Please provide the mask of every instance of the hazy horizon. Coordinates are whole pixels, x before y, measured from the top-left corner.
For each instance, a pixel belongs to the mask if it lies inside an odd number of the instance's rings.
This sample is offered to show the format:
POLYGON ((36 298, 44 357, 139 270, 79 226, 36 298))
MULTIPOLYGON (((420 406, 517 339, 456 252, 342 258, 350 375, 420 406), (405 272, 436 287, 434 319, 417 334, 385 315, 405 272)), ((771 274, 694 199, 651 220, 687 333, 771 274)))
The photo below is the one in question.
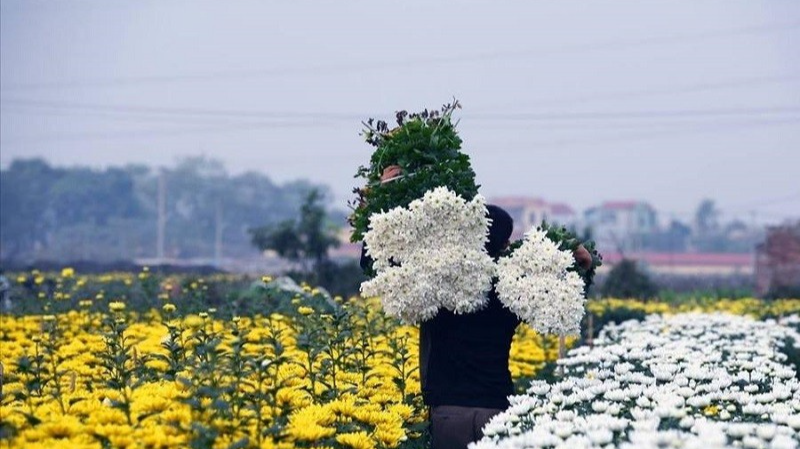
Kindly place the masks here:
POLYGON ((462 103, 459 128, 485 196, 522 195, 569 203, 579 211, 605 200, 646 200, 665 215, 687 220, 702 198, 713 198, 724 213, 773 221, 800 217, 800 184, 796 173, 800 160, 800 3, 789 1, 709 1, 658 4, 631 1, 539 3, 495 2, 430 3, 414 0, 400 4, 295 2, 81 1, 56 3, 4 0, 0 6, 0 166, 19 158, 42 157, 56 165, 104 166, 143 163, 152 166, 172 165, 177 158, 200 154, 223 161, 230 173, 256 170, 280 183, 299 178, 330 185, 341 208, 346 207, 358 165, 367 162, 372 150, 359 136, 361 121, 369 117, 392 119, 394 110, 436 108, 456 96, 462 103))

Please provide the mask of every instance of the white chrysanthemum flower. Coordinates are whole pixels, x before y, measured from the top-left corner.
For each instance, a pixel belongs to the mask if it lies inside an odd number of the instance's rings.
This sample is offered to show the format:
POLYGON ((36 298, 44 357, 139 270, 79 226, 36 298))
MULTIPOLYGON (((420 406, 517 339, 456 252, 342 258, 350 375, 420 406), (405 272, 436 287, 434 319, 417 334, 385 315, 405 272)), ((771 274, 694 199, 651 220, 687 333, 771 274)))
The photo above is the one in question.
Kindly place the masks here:
POLYGON ((573 265, 574 260, 571 252, 560 250, 557 244, 547 238, 545 232, 539 229, 535 229, 526 234, 523 244, 509 256, 501 258, 498 263, 498 279, 497 288, 498 296, 505 306, 510 309, 539 333, 564 335, 580 333, 580 323, 585 311, 584 283, 578 274, 569 270, 573 265))
POLYGON ((486 304, 496 268, 494 262, 485 250, 489 223, 483 197, 477 196, 468 202, 445 187, 439 187, 428 192, 420 199, 414 201, 406 208, 399 207, 370 217, 370 229, 364 236, 367 253, 373 260, 377 276, 361 284, 362 295, 381 297, 385 313, 409 323, 416 323, 430 319, 442 308, 458 313, 468 313, 478 310, 486 304))
POLYGON ((785 423, 790 427, 795 430, 800 430, 800 415, 791 415, 793 416, 789 416, 785 423))
POLYGON ((598 413, 603 413, 607 411, 609 407, 609 403, 605 401, 595 401, 597 402, 593 402, 591 406, 593 411, 594 411, 598 413))
POLYGON ((779 435, 772 440, 770 445, 770 449, 796 449, 798 446, 798 442, 790 436, 786 435, 779 435))
POLYGON ((527 391, 528 394, 532 394, 544 396, 550 391, 551 387, 547 382, 535 380, 536 381, 532 381, 527 391))

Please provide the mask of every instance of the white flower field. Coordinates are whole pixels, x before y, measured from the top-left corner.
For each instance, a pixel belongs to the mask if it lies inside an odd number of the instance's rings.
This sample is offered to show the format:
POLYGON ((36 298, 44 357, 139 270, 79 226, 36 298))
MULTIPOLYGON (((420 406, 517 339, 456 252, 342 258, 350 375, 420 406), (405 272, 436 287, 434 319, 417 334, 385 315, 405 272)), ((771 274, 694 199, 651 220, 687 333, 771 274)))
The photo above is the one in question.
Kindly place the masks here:
POLYGON ((798 447, 800 426, 800 381, 781 349, 800 340, 797 316, 784 318, 780 324, 772 320, 762 321, 731 315, 698 313, 669 316, 651 315, 645 320, 606 325, 593 347, 574 348, 562 362, 566 377, 554 384, 534 380, 526 394, 513 397, 510 408, 490 421, 484 429, 486 437, 472 445, 471 449, 508 448, 696 448, 709 449, 730 447, 787 449, 798 447))

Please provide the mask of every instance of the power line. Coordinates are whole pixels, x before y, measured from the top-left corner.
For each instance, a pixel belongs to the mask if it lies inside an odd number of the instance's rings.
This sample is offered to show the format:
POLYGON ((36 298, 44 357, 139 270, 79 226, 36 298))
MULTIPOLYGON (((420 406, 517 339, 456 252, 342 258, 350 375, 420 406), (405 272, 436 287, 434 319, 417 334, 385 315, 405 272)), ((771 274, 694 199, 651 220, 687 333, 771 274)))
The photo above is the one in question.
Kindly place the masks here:
MULTIPOLYGON (((188 117, 192 116, 215 117, 231 117, 247 119, 304 119, 346 121, 347 122, 358 121, 375 114, 365 113, 328 113, 304 111, 264 111, 220 110, 196 108, 179 108, 132 105, 96 104, 11 99, 3 101, 7 105, 38 108, 80 111, 103 112, 111 114, 144 114, 188 117)), ((661 118, 693 118, 737 116, 750 116, 760 117, 765 115, 788 114, 800 114, 800 106, 778 106, 764 107, 692 109, 674 110, 651 110, 614 112, 596 111, 561 113, 557 112, 501 112, 465 113, 462 118, 466 120, 501 121, 511 120, 534 121, 618 120, 631 120, 661 118)))
MULTIPOLYGON (((133 139, 190 134, 205 134, 222 133, 235 131, 277 128, 311 128, 315 126, 329 126, 336 123, 329 121, 312 121, 303 122, 289 122, 263 121, 216 127, 196 127, 188 128, 121 131, 117 133, 82 133, 43 136, 38 136, 32 139, 19 138, 0 141, 7 145, 12 144, 53 141, 73 141, 127 139, 133 139)), ((691 134, 711 132, 727 129, 739 130, 752 128, 800 123, 800 117, 792 119, 771 119, 749 120, 744 122, 719 124, 715 126, 704 124, 699 126, 682 128, 677 126, 658 132, 630 133, 604 138, 590 137, 586 138, 533 142, 525 142, 525 151, 538 147, 560 147, 590 143, 595 144, 636 141, 649 139, 662 136, 676 136, 691 134)))
POLYGON ((223 117, 210 118, 198 117, 186 117, 172 116, 150 115, 134 113, 126 114, 110 114, 106 112, 46 108, 23 106, 12 106, 2 105, 0 108, 3 114, 20 115, 24 115, 37 117, 48 116, 72 118, 95 118, 108 121, 136 123, 147 122, 206 125, 217 125, 221 122, 241 122, 241 119, 227 119, 223 117))
MULTIPOLYGON (((631 90, 597 94, 536 100, 535 104, 538 108, 543 105, 552 105, 577 104, 600 100, 617 100, 633 98, 693 93, 732 88, 791 83, 800 79, 800 74, 786 74, 774 76, 741 78, 708 83, 696 83, 670 87, 666 86, 646 89, 631 90)), ((492 104, 494 109, 524 106, 518 103, 492 104)))
MULTIPOLYGON (((30 107, 14 107, 2 106, 3 114, 12 114, 31 115, 36 117, 49 116, 72 118, 84 118, 88 117, 107 121, 129 123, 163 123, 183 125, 197 125, 198 127, 170 129, 141 130, 133 131, 134 136, 151 131, 157 135, 174 135, 203 130, 205 126, 212 126, 211 131, 232 129, 283 128, 330 126, 340 122, 356 122, 355 115, 351 118, 332 119, 326 116, 305 116, 301 119, 257 121, 245 118, 148 115, 136 112, 118 114, 99 111, 92 111, 30 107), (219 125, 235 125, 232 127, 219 125)), ((536 127, 548 130, 570 130, 575 131, 604 130, 679 129, 686 125, 686 121, 697 123, 698 119, 720 121, 728 123, 752 123, 765 120, 758 117, 743 117, 739 114, 726 114, 721 116, 711 115, 707 117, 686 116, 682 117, 641 117, 635 120, 621 120, 621 116, 605 120, 600 117, 596 120, 561 120, 553 121, 541 120, 527 121, 525 126, 536 127)), ((471 129, 493 130, 498 129, 519 129, 520 119, 503 121, 493 119, 483 120, 479 117, 475 121, 478 125, 470 125, 471 129)), ((61 136, 69 140, 80 139, 82 134, 69 134, 61 136)), ((113 136, 113 133, 95 133, 93 137, 102 138, 113 136)), ((58 136, 38 137, 47 141, 58 140, 58 136)), ((131 131, 122 131, 122 136, 130 135, 131 131)))
POLYGON ((792 30, 800 28, 800 22, 787 22, 761 25, 667 36, 655 36, 639 39, 632 39, 565 46, 543 50, 539 49, 532 49, 516 51, 475 53, 443 57, 422 58, 399 61, 375 61, 367 63, 330 64, 300 67, 279 67, 262 70, 212 72, 202 74, 138 76, 86 80, 74 80, 51 82, 14 83, 0 86, 1 91, 62 89, 69 88, 98 88, 125 85, 161 84, 212 81, 220 79, 245 78, 262 78, 303 74, 308 74, 324 76, 334 72, 352 72, 401 68, 412 66, 426 66, 476 62, 526 57, 585 53, 590 52, 615 50, 620 48, 646 46, 695 41, 724 37, 771 33, 792 30))
MULTIPOLYGON (((254 118, 265 118, 296 119, 300 118, 322 120, 359 121, 365 117, 379 115, 368 113, 345 113, 321 114, 317 112, 288 112, 230 111, 235 117, 220 117, 227 111, 203 110, 187 108, 163 108, 144 106, 104 105, 9 99, 1 99, 0 104, 5 113, 74 116, 93 116, 108 120, 128 122, 150 122, 155 121, 162 123, 166 121, 179 123, 217 125, 221 118, 231 121, 254 118), (192 117, 168 117, 164 114, 174 115, 184 113, 192 117), (195 115, 214 117, 205 120, 195 115)), ((574 104, 599 99, 617 99, 665 94, 688 93, 727 88, 790 82, 800 78, 798 73, 771 77, 742 78, 711 83, 692 84, 670 88, 665 87, 653 89, 627 91, 589 96, 566 98, 556 101, 537 101, 538 106, 549 104, 574 104)), ((658 122, 648 125, 640 119, 633 123, 617 122, 593 123, 586 121, 578 125, 570 123, 547 123, 548 128, 579 126, 583 129, 593 126, 599 126, 605 129, 618 128, 636 128, 665 126, 665 122, 658 122)), ((511 123, 505 126, 519 126, 511 123)))
MULTIPOLYGON (((739 131, 749 129, 773 126, 793 125, 800 124, 800 118, 796 119, 783 119, 752 121, 745 123, 707 124, 691 127, 671 129, 657 132, 628 133, 604 138, 589 137, 585 138, 564 139, 548 141, 540 141, 524 142, 525 147, 513 149, 515 150, 530 151, 535 148, 561 148, 578 145, 589 144, 628 143, 662 137, 668 137, 672 138, 695 134, 701 134, 726 130, 739 131)), ((504 144, 499 141, 498 145, 504 144)))
POLYGON ((178 108, 132 105, 96 104, 10 99, 4 99, 2 103, 27 107, 39 107, 43 108, 94 111, 112 113, 131 113, 161 115, 220 117, 222 116, 252 119, 332 119, 336 120, 361 121, 371 114, 305 112, 285 111, 256 111, 234 110, 222 110, 195 108, 178 108))
POLYGON ((684 110, 648 111, 606 112, 601 111, 570 113, 542 113, 530 112, 508 113, 481 113, 465 115, 465 119, 476 118, 486 120, 521 120, 542 121, 565 120, 624 120, 658 118, 695 118, 729 116, 760 116, 767 115, 800 113, 800 107, 792 106, 777 106, 762 108, 722 108, 698 110, 688 109, 684 110))
POLYGON ((166 129, 145 129, 115 132, 83 133, 38 136, 31 139, 21 138, 16 139, 0 140, 5 145, 12 144, 55 141, 55 142, 70 141, 110 140, 121 139, 140 139, 144 138, 177 136, 189 134, 211 134, 250 130, 276 128, 309 128, 315 126, 314 122, 309 123, 297 122, 293 123, 281 122, 256 122, 214 127, 200 126, 188 128, 166 129))

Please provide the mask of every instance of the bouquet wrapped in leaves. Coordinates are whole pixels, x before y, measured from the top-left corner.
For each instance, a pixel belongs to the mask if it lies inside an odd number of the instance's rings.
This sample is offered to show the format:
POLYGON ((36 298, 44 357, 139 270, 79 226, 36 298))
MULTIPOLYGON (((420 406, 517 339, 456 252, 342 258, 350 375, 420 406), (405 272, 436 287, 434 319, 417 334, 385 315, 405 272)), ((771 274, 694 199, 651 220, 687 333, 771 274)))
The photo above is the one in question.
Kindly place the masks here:
POLYGON ((396 114, 397 126, 390 129, 386 122, 371 119, 364 123, 365 127, 363 133, 368 143, 375 147, 369 165, 360 167, 355 177, 364 179, 364 187, 353 190, 357 195, 349 220, 353 230, 350 241, 357 242, 362 240, 370 225, 370 217, 374 214, 388 211, 396 207, 406 207, 413 201, 423 197, 425 193, 437 187, 446 187, 464 199, 471 200, 477 195, 479 186, 475 184, 475 174, 471 166, 469 156, 461 152, 461 139, 458 135, 452 117, 453 112, 461 107, 457 100, 439 110, 410 114, 403 110, 396 114), (390 182, 380 182, 386 168, 398 166, 402 174, 390 182))

